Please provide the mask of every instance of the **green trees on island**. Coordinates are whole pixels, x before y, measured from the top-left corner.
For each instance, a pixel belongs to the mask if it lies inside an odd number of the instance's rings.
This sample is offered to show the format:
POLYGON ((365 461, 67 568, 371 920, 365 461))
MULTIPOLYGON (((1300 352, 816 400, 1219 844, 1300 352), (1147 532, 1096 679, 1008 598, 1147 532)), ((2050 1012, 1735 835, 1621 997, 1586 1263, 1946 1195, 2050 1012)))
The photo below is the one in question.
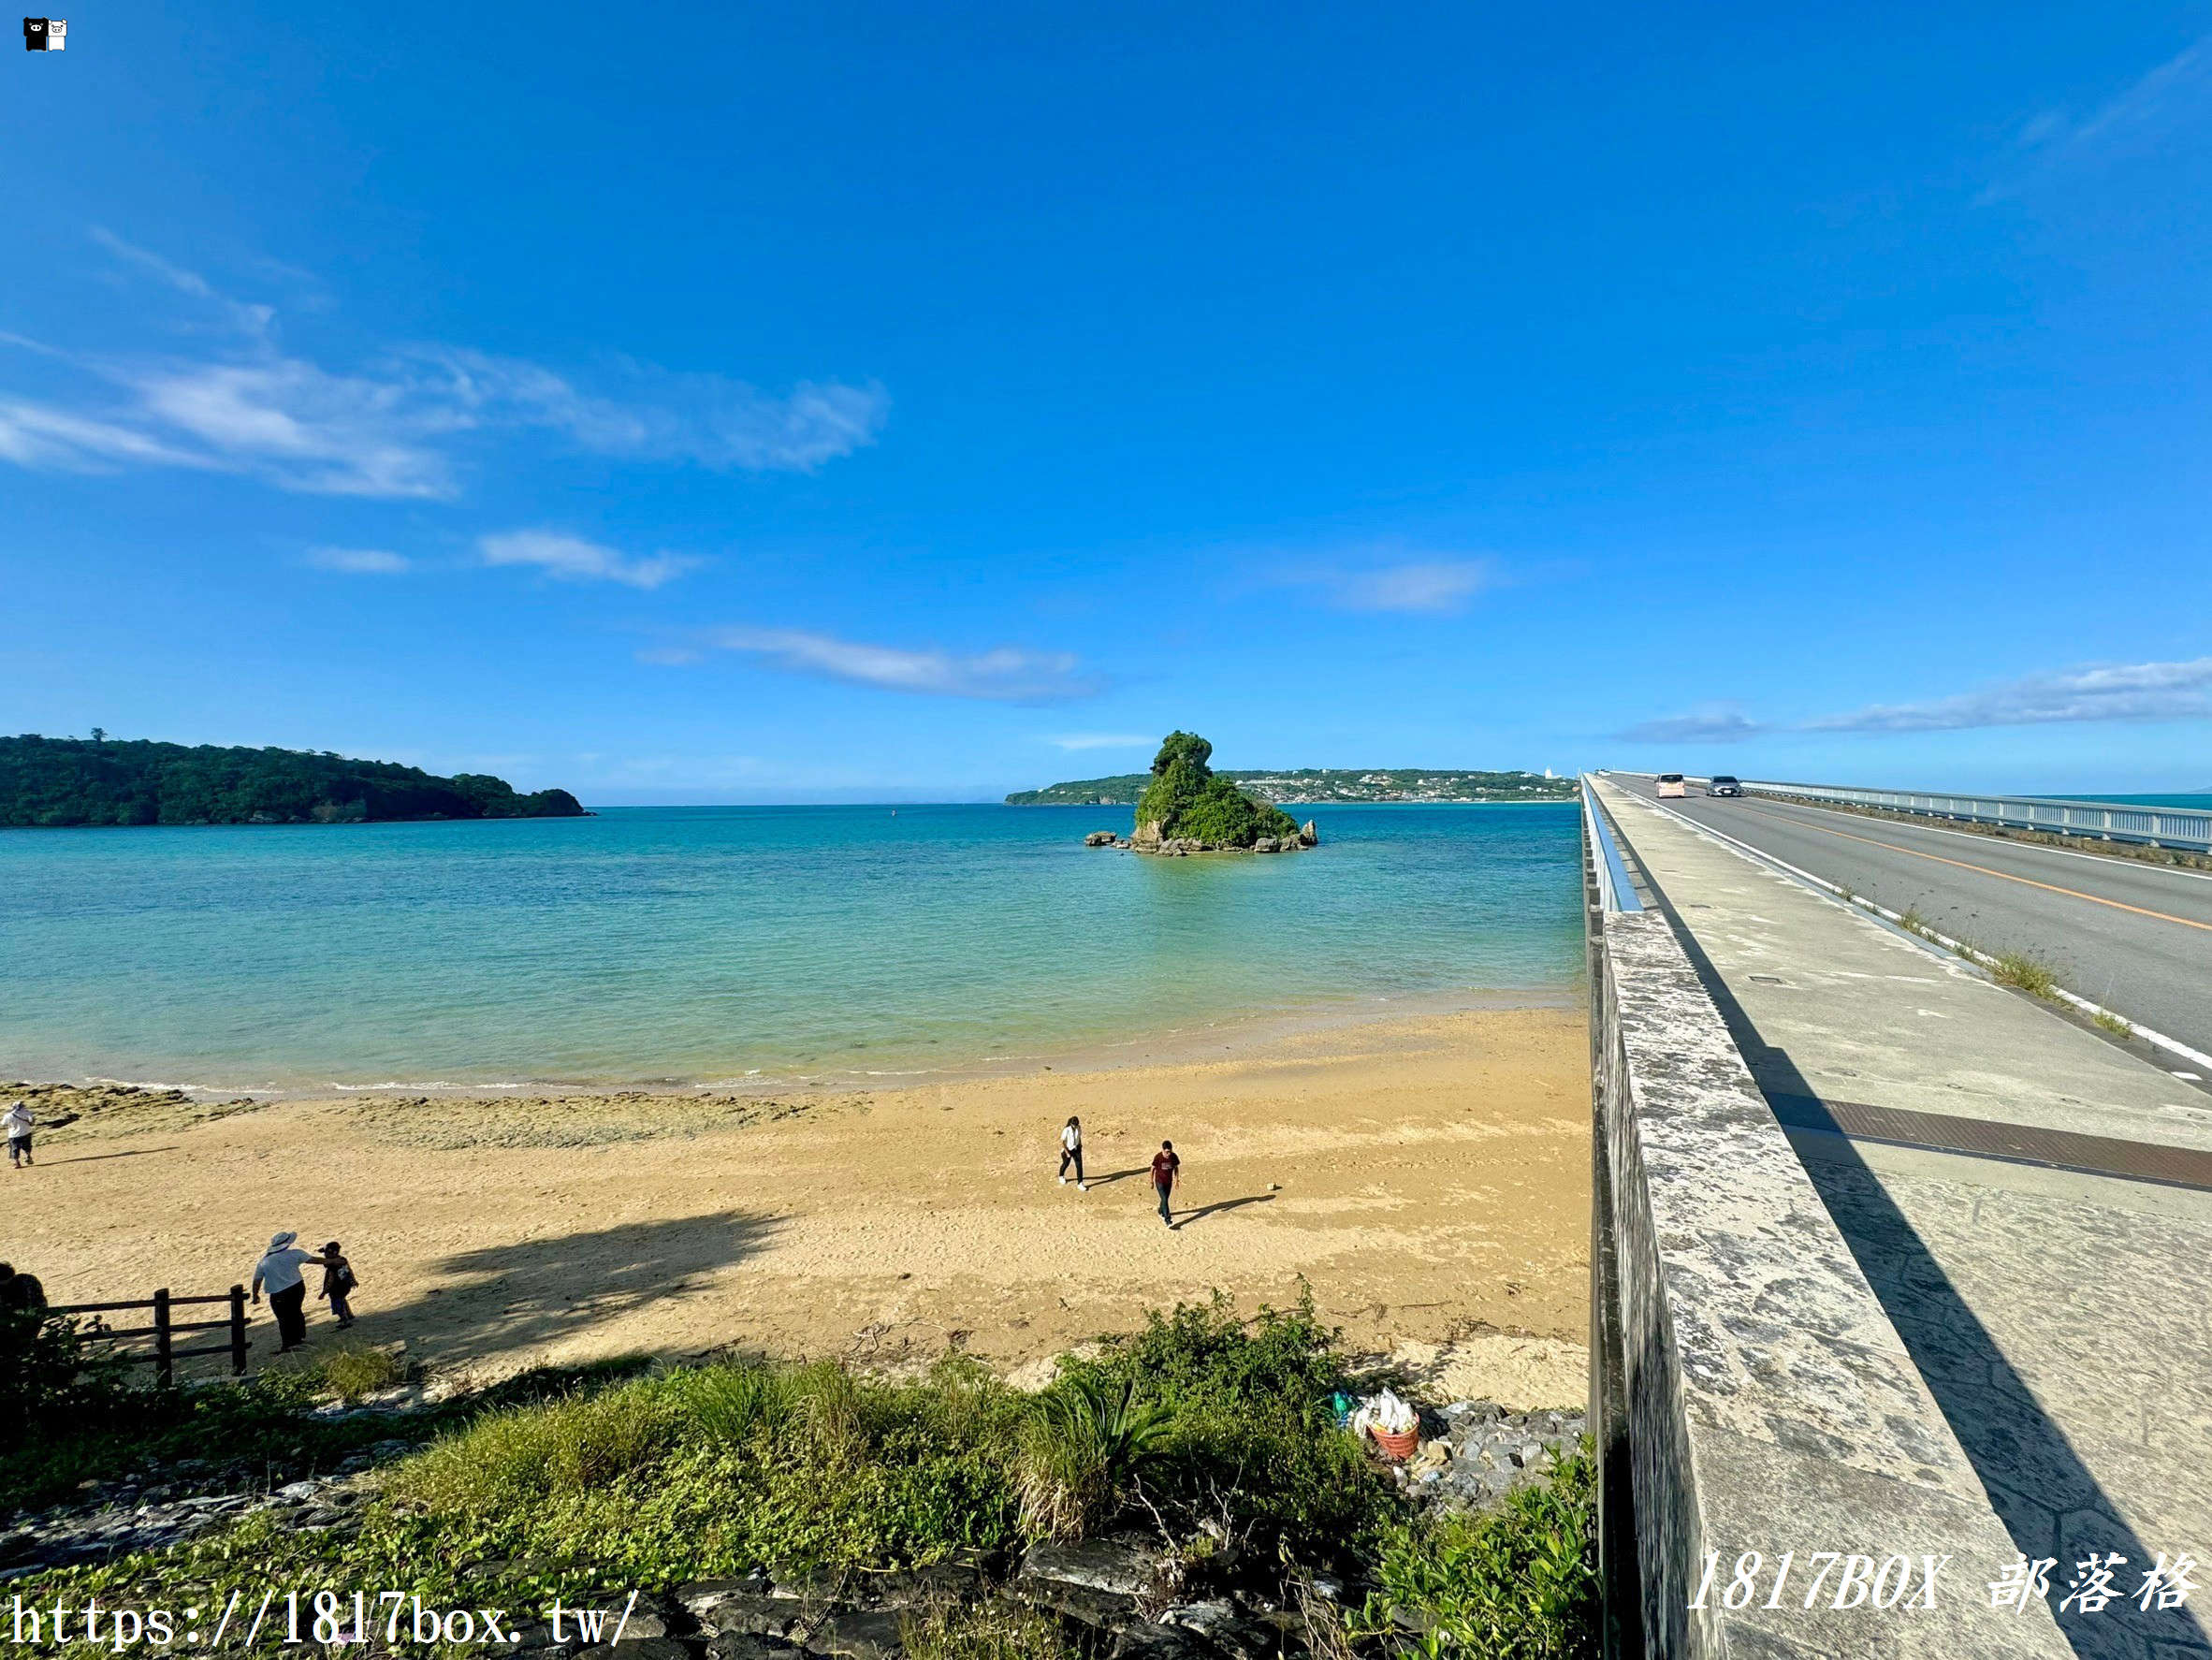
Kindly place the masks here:
POLYGON ((1135 817, 1141 838, 1186 838, 1215 847, 1250 848, 1261 837, 1294 837, 1299 832, 1295 821, 1279 809, 1243 793, 1228 777, 1215 773, 1209 764, 1213 746, 1200 735, 1177 730, 1165 738, 1151 766, 1152 780, 1137 804, 1135 817))
POLYGON ((327 752, 110 740, 97 729, 91 739, 0 736, 0 826, 34 827, 236 823, 287 823, 581 816, 586 809, 564 789, 518 794, 503 779, 467 773, 447 779, 398 764, 348 759, 327 752))

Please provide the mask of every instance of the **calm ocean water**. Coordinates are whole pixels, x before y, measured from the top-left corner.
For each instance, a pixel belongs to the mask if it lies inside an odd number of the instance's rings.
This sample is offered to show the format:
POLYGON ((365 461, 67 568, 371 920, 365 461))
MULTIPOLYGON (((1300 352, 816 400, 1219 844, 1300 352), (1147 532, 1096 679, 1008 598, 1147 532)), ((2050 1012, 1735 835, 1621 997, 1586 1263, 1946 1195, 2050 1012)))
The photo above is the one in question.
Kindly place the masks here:
POLYGON ((1573 807, 1322 808, 1318 852, 1270 858, 1156 860, 1080 846, 1084 830, 1125 823, 1126 809, 904 807, 613 809, 589 820, 282 828, 0 831, 0 1077, 109 1079, 235 1088, 796 1079, 951 1070, 1236 1018, 1474 991, 1560 995, 1580 983, 1578 822, 1573 807))

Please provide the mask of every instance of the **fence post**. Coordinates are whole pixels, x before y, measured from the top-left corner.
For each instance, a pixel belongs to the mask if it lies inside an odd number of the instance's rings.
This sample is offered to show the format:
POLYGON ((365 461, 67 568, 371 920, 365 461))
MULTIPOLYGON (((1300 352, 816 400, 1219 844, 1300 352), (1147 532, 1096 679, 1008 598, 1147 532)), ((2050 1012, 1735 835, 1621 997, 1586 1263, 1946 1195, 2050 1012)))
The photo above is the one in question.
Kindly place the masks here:
POLYGON ((243 1286, 234 1284, 229 1289, 229 1307, 231 1367, 233 1376, 241 1376, 246 1373, 247 1354, 245 1303, 246 1293, 243 1286))
POLYGON ((164 1389, 173 1384, 173 1372, 170 1290, 162 1287, 153 1293, 156 1375, 159 1383, 164 1389))

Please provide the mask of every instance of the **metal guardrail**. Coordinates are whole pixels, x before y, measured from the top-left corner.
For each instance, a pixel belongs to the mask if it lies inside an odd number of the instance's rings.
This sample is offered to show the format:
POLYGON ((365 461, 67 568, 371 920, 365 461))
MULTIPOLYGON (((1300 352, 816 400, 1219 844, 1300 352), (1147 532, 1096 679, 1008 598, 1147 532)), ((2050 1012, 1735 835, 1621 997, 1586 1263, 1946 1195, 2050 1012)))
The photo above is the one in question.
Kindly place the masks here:
POLYGON ((1593 866, 1597 897, 1602 910, 1612 912, 1637 912, 1644 909, 1587 777, 1581 786, 1586 837, 1593 852, 1593 866))
POLYGON ((1916 815, 2203 852, 2212 852, 2212 810, 2028 797, 1918 792, 1743 779, 1745 793, 1877 808, 1916 815))

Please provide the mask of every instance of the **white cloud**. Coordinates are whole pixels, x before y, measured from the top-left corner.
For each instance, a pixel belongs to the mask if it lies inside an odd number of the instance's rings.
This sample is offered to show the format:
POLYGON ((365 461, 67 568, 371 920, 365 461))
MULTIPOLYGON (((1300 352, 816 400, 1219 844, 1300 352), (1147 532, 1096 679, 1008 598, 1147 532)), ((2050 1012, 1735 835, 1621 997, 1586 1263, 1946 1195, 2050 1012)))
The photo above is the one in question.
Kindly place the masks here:
POLYGON ((1962 694, 1921 702, 1876 705, 1807 722, 1809 730, 1870 733, 1927 732, 2051 723, 2110 721, 2163 721, 2212 718, 2212 656, 2196 660, 2092 666, 2024 677, 1962 694))
POLYGON ((1629 742, 1708 744, 1744 741, 1769 729, 1750 720, 1739 709, 1728 705, 1709 705, 1683 715, 1654 719, 1627 727, 1614 735, 1629 742))
POLYGON ((1338 606, 1350 610, 1441 614, 1461 611, 1468 600, 1495 584, 1495 573, 1490 562, 1474 559, 1410 562, 1340 575, 1329 580, 1338 606))
POLYGON ((407 573, 412 567, 411 561, 401 554, 381 549, 321 546, 309 549, 304 556, 304 562, 315 568, 335 572, 361 575, 396 575, 407 573))
POLYGON ((1045 703, 1093 695, 1103 687, 1099 679, 1084 673, 1075 656, 1005 647, 968 656, 934 649, 911 649, 848 641, 803 631, 730 628, 710 632, 706 642, 720 648, 750 655, 788 671, 906 692, 1020 703, 1045 703))
POLYGON ((1101 734, 1075 734, 1047 737, 1045 741, 1064 750, 1072 751, 1115 749, 1143 749, 1155 747, 1158 741, 1157 735, 1101 734))
POLYGON ((700 565, 701 560, 664 552, 638 559, 575 536, 546 530, 525 530, 482 536, 478 543, 479 555, 488 566, 533 566, 560 580, 611 581, 650 590, 700 565))
POLYGON ((1981 193, 1983 204, 2013 197, 2064 171, 2154 152, 2169 143, 2177 130, 2212 113, 2212 38, 2202 38, 2145 74, 2089 115, 2077 120, 2059 110, 2045 110, 2024 124, 2016 140, 2017 153, 2008 173, 1981 193))
POLYGON ((80 416, 30 400, 0 399, 0 458, 31 469, 100 473, 121 462, 205 468, 215 464, 209 459, 177 448, 147 434, 112 422, 80 416))
POLYGON ((127 242, 102 227, 94 226, 90 232, 92 239, 125 261, 150 271, 177 291, 211 305, 228 325, 245 334, 257 337, 268 333, 276 313, 269 305, 240 303, 218 292, 198 273, 181 268, 156 255, 127 242))
POLYGON ((1502 578, 1493 561, 1463 557, 1385 560, 1371 552, 1364 557, 1271 572, 1259 579, 1262 584, 1313 590, 1335 608, 1346 611, 1444 614, 1459 613, 1477 595, 1499 584, 1502 578))
POLYGON ((193 301, 218 309, 231 342, 199 357, 89 359, 11 336, 7 340, 76 368, 90 382, 71 403, 0 399, 0 458, 26 467, 98 472, 130 464, 188 467, 257 476, 279 488, 308 493, 425 500, 455 496, 463 437, 552 431, 575 449, 623 459, 751 471, 808 471, 873 443, 888 414, 889 398, 880 386, 804 381, 781 397, 722 375, 674 371, 613 358, 594 391, 538 364, 448 346, 400 347, 352 371, 336 371, 275 345, 272 309, 232 301, 197 274, 98 229, 101 245, 193 301))
POLYGON ((416 355, 444 378, 444 387, 457 406, 560 431, 584 449, 601 454, 691 462, 717 469, 807 471, 873 443, 888 411, 889 396, 880 387, 802 382, 785 398, 776 398, 742 382, 713 374, 681 373, 622 359, 612 377, 633 395, 623 400, 586 393, 560 376, 531 362, 438 347, 416 355))

